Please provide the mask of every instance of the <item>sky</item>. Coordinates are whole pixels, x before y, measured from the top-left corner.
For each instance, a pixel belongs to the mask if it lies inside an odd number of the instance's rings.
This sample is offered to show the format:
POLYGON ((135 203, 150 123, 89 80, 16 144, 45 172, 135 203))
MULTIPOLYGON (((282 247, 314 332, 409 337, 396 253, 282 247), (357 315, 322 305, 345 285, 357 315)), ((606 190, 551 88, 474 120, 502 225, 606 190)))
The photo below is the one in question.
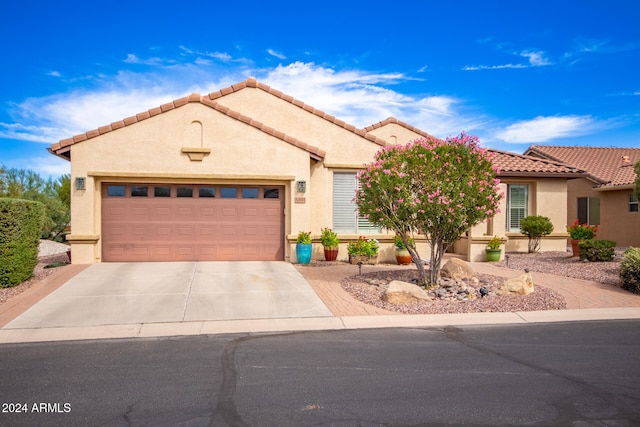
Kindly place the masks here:
POLYGON ((69 173, 69 163, 46 152, 52 144, 193 93, 207 94, 251 77, 362 129, 392 116, 438 137, 454 136, 463 131, 478 136, 485 147, 523 153, 531 144, 640 147, 640 3, 636 0, 490 1, 370 0, 366 2, 325 0, 321 2, 265 1, 222 2, 210 0, 152 1, 20 0, 0 4, 0 166, 33 170, 47 178, 69 173))

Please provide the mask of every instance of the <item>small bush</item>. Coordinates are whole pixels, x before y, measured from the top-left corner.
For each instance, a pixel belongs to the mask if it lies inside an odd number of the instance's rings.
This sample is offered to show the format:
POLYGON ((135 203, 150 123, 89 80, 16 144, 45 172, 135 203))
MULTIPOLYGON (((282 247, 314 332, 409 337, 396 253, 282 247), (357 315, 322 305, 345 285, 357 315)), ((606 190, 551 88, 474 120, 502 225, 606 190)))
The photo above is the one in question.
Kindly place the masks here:
POLYGON ((529 238, 528 249, 528 253, 533 253, 538 251, 540 247, 540 238, 553 232, 554 228, 552 222, 548 217, 535 215, 537 216, 527 216, 521 220, 521 232, 529 238))
POLYGON ((640 248, 629 248, 624 252, 621 264, 620 275, 622 282, 622 288, 631 292, 638 294, 640 294, 640 248))
POLYGON ((0 198, 0 287, 13 287, 30 278, 37 263, 39 242, 41 235, 42 226, 45 216, 45 206, 38 202, 6 198, 0 198))
POLYGON ((614 258, 616 242, 608 240, 586 240, 579 243, 580 255, 580 259, 594 262, 605 261, 610 261, 614 258))

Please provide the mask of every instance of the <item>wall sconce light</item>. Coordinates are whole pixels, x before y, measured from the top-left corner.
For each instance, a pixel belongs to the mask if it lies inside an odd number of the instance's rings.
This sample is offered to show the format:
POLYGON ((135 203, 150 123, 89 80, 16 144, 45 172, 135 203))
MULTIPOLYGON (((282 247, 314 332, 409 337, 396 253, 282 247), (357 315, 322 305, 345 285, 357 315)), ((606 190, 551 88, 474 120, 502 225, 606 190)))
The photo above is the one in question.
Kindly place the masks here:
POLYGON ((86 180, 86 178, 84 177, 76 177, 75 180, 75 189, 78 190, 85 190, 86 180))
POLYGON ((297 181, 296 186, 297 184, 297 192, 300 193, 305 193, 306 191, 306 181, 297 181))

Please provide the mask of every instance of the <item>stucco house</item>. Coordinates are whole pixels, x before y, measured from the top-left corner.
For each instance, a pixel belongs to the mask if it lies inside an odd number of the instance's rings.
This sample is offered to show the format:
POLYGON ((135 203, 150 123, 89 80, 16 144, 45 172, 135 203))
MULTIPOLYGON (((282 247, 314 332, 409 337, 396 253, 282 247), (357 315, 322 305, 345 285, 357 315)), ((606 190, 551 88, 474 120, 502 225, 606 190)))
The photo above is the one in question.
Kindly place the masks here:
MULTIPOLYGON (((74 263, 129 261, 228 260, 284 260, 295 262, 295 238, 300 230, 311 231, 317 242, 322 228, 331 227, 338 233, 342 243, 339 259, 347 259, 346 243, 362 235, 376 237, 381 243, 380 261, 393 261, 393 234, 375 227, 359 216, 352 200, 357 187, 356 174, 384 145, 408 142, 419 137, 430 137, 427 133, 394 118, 360 129, 251 78, 204 96, 194 94, 53 144, 48 151, 71 162, 72 202, 71 232, 68 236, 74 263)), ((507 250, 519 250, 526 247, 517 231, 519 220, 529 214, 543 214, 552 218, 557 230, 565 230, 567 178, 581 175, 579 170, 557 162, 498 151, 496 162, 502 170, 502 187, 507 196, 502 202, 502 213, 473 229, 456 244, 456 249, 471 259, 483 261, 486 242, 494 233, 508 238, 507 250)), ((543 250, 565 250, 566 232, 545 239, 543 250)), ((418 238, 420 250, 427 254, 428 240, 418 238)), ((322 249, 319 243, 314 247, 314 258, 322 259, 322 249)))
POLYGON ((569 180, 567 188, 567 224, 571 224, 577 219, 582 223, 599 224, 599 230, 597 238, 615 241, 618 246, 640 246, 640 215, 638 207, 638 200, 634 194, 634 185, 636 178, 634 165, 640 158, 640 148, 591 147, 579 146, 555 146, 533 145, 524 154, 528 156, 562 162, 584 170, 585 176, 569 180))

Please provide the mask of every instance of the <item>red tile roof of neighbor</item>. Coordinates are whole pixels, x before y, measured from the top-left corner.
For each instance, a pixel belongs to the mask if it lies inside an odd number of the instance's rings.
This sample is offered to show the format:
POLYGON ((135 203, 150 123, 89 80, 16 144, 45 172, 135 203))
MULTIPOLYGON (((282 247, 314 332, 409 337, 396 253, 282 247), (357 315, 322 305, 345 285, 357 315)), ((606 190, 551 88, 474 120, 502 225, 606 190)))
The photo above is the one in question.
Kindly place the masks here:
POLYGON ((596 183, 601 188, 627 187, 634 184, 636 177, 634 170, 634 164, 640 160, 640 148, 565 146, 553 146, 533 145, 526 151, 524 155, 535 155, 569 164, 584 170, 587 177, 596 183))
POLYGON ((544 159, 536 158, 499 150, 490 149, 489 151, 494 152, 496 156, 493 161, 496 166, 500 169, 500 176, 505 177, 515 177, 519 176, 532 177, 547 177, 549 176, 574 178, 583 176, 583 171, 577 168, 561 162, 544 159))

